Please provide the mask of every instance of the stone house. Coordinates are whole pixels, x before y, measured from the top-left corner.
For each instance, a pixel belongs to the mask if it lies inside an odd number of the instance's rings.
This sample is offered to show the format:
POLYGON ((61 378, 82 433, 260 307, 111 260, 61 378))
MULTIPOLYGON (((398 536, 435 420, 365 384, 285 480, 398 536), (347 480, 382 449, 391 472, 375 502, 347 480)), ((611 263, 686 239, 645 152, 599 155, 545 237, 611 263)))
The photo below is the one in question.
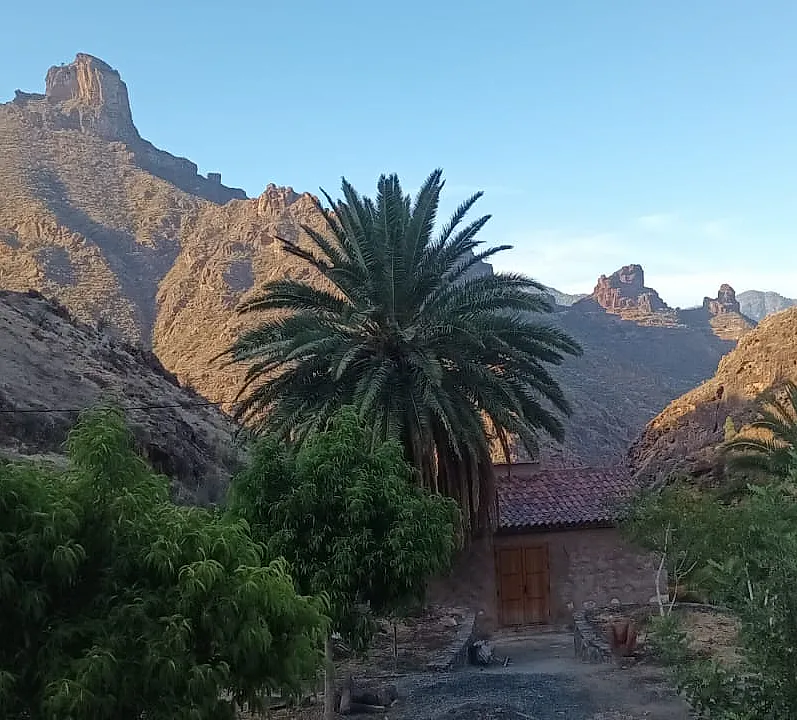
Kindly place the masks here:
POLYGON ((495 623, 502 626, 570 622, 574 610, 620 603, 647 603, 655 600, 655 575, 658 564, 655 556, 635 550, 622 539, 617 528, 624 501, 632 494, 635 486, 627 470, 621 467, 597 469, 592 468, 544 469, 537 464, 496 465, 498 516, 497 528, 492 540, 492 552, 481 553, 481 562, 486 562, 486 576, 494 578, 494 583, 484 583, 483 609, 495 623))

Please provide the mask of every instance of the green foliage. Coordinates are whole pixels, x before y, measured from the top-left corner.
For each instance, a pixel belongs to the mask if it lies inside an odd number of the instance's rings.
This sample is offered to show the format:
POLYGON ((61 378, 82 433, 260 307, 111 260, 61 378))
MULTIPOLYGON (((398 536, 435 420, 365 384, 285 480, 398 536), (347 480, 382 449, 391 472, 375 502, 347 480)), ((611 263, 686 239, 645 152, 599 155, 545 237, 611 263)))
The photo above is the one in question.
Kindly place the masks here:
POLYGON ((0 464, 0 716, 11 719, 42 718, 153 720, 234 718, 234 701, 258 704, 266 690, 294 690, 314 674, 319 662, 318 636, 325 628, 318 601, 298 596, 283 561, 262 564, 262 548, 253 541, 244 521, 216 516, 207 510, 175 506, 169 499, 167 479, 153 474, 136 452, 120 411, 105 407, 83 415, 68 441, 70 467, 62 473, 23 464, 0 464))
POLYGON ((753 433, 744 430, 724 444, 726 463, 731 471, 751 473, 752 479, 763 478, 764 482, 771 477, 782 477, 789 472, 793 464, 797 450, 797 384, 787 381, 780 390, 784 397, 778 398, 776 390, 769 393, 757 420, 750 424, 749 428, 753 433))
POLYGON ((652 644, 655 655, 665 664, 678 667, 682 665, 688 658, 687 641, 686 634, 680 626, 680 617, 676 614, 667 614, 665 615, 652 617, 648 629, 648 637, 652 644))
POLYGON ((373 633, 372 613, 385 614, 408 606, 423 594, 426 578, 447 568, 457 547, 460 516, 455 502, 421 489, 412 483, 412 470, 403 458, 401 446, 391 440, 372 448, 370 432, 361 424, 353 408, 344 408, 333 417, 327 430, 314 436, 292 455, 273 437, 262 439, 255 446, 251 464, 235 478, 231 488, 229 510, 248 521, 255 536, 263 542, 270 557, 286 557, 302 593, 326 595, 333 627, 356 647, 363 648, 373 633))
POLYGON ((533 321, 533 315, 553 310, 541 284, 517 274, 480 272, 479 263, 509 246, 483 249, 477 235, 490 216, 462 224, 481 192, 466 200, 435 235, 434 228, 443 181, 441 171, 434 171, 413 200, 403 192, 396 175, 380 177, 376 199, 362 197, 344 179, 343 200, 335 202, 326 195, 331 211, 317 205, 327 222, 326 233, 304 226, 309 245, 284 240, 285 250, 305 262, 314 273, 314 280, 279 279, 266 284, 263 295, 247 302, 241 312, 266 312, 260 327, 244 332, 228 353, 234 361, 250 364, 237 414, 286 441, 305 443, 343 405, 353 405, 368 427, 372 445, 391 438, 399 441, 424 486, 458 500, 467 527, 483 525, 493 504, 491 437, 496 437, 506 453, 509 437, 517 437, 533 454, 538 431, 560 439, 564 428, 558 415, 569 412, 568 402, 546 366, 560 364, 566 355, 580 354, 580 347, 560 329, 533 321))
POLYGON ((667 488, 659 495, 648 496, 635 509, 627 532, 644 546, 661 551, 662 523, 676 529, 672 550, 677 553, 688 552, 694 559, 694 575, 713 601, 731 609, 741 621, 740 637, 742 661, 738 667, 724 667, 714 662, 691 656, 673 617, 661 618, 653 639, 664 660, 673 665, 677 681, 694 706, 707 717, 725 720, 759 720, 792 717, 797 706, 797 602, 797 502, 794 489, 797 478, 797 461, 779 477, 772 477, 769 485, 749 487, 744 497, 729 504, 707 494, 688 493, 684 488, 667 488))
MULTIPOLYGON (((704 496, 684 483, 677 483, 657 492, 642 493, 632 504, 621 530, 629 541, 647 549, 662 554, 670 582, 679 584, 682 590, 688 587, 694 591, 700 591, 703 586, 702 578, 705 557, 711 557, 713 552, 712 543, 721 543, 725 529, 721 513, 722 507, 719 503, 706 502, 704 496)), ((662 593, 667 594, 667 588, 662 588, 662 593)))

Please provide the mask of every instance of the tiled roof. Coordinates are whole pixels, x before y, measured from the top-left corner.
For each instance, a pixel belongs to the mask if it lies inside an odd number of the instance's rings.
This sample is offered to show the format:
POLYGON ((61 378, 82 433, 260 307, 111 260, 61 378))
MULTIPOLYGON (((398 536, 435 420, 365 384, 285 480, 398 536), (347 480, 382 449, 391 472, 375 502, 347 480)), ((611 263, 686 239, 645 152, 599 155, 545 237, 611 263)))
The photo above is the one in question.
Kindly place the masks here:
POLYGON ((618 519, 622 509, 622 501, 633 493, 635 485, 626 469, 622 467, 600 468, 543 468, 536 464, 495 465, 498 508, 498 530, 523 529, 539 529, 553 527, 567 527, 614 522, 618 519))

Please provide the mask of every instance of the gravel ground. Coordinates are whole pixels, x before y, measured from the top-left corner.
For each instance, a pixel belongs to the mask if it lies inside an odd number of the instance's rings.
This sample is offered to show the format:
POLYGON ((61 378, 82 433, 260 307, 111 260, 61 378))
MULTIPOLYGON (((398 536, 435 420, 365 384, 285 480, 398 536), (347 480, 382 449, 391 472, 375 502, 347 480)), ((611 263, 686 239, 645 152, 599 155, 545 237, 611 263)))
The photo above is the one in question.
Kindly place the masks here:
MULTIPOLYGON (((499 659, 508 658, 507 666, 495 665, 483 670, 470 666, 448 673, 415 673, 383 680, 396 685, 400 700, 382 717, 386 720, 687 720, 691 717, 687 706, 669 687, 659 668, 644 664, 625 667, 616 664, 594 665, 577 661, 573 655, 572 633, 566 632, 538 632, 525 636, 495 637, 492 644, 499 659)), ((319 707, 287 714, 293 720, 318 720, 321 715, 319 707)))
POLYGON ((505 720, 588 720, 602 709, 593 705, 587 691, 573 680, 559 675, 528 674, 506 670, 481 672, 467 669, 448 674, 405 678, 397 685, 403 700, 400 707, 390 713, 391 720, 505 720))
POLYGON ((401 701, 387 716, 392 720, 686 720, 690 717, 687 706, 670 689, 657 669, 648 666, 624 668, 617 665, 593 665, 577 661, 573 656, 571 633, 537 633, 524 638, 495 638, 494 647, 498 656, 510 658, 508 666, 493 666, 488 669, 466 667, 452 673, 413 675, 402 678, 396 682, 401 701))

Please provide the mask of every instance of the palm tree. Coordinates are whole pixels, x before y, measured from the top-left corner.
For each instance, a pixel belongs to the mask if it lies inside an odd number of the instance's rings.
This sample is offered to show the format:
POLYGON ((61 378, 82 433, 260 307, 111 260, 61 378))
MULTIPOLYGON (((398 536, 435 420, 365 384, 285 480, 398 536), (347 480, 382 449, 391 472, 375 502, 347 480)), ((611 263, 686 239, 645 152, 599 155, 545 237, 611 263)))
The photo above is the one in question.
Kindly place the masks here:
POLYGON ((490 216, 462 223, 482 192, 464 201, 436 235, 434 227, 443 182, 441 170, 434 171, 423 184, 413 203, 403 192, 396 174, 379 178, 377 198, 361 197, 344 178, 341 185, 344 199, 336 202, 323 192, 331 210, 316 204, 328 227, 326 234, 304 225, 309 245, 283 240, 284 249, 315 270, 316 280, 276 280, 266 284, 261 295, 240 306, 243 313, 269 311, 260 326, 245 332, 228 351, 233 361, 251 364, 238 397, 237 416, 258 428, 299 444, 323 426, 340 406, 353 404, 372 429, 374 442, 393 437, 400 442, 424 486, 457 499, 470 528, 484 527, 494 501, 490 438, 495 438, 507 454, 511 437, 516 437, 533 453, 538 431, 561 440, 564 428, 558 415, 569 413, 568 402, 546 367, 582 351, 576 342, 554 327, 534 322, 530 314, 553 310, 540 284, 519 274, 478 272, 480 262, 511 246, 483 249, 476 237, 490 216))
POLYGON ((732 470, 751 471, 754 476, 768 478, 785 478, 797 465, 797 384, 788 380, 781 388, 781 399, 773 391, 761 410, 757 419, 741 432, 723 445, 727 466, 732 470))

